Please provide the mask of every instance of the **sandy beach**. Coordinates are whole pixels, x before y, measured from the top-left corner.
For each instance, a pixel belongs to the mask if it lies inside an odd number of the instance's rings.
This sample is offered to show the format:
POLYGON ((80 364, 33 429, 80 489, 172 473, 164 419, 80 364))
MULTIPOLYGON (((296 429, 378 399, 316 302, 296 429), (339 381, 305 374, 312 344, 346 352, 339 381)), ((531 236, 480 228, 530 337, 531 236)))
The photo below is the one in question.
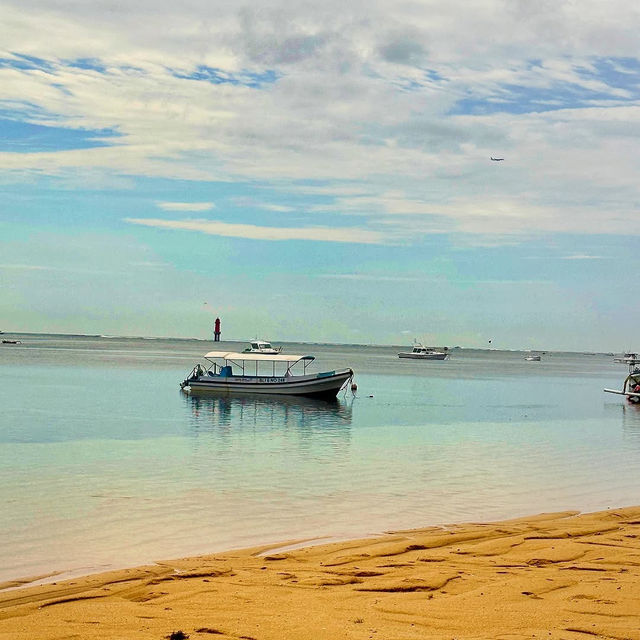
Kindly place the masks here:
POLYGON ((376 538, 286 550, 283 546, 251 549, 172 561, 44 585, 7 589, 0 592, 0 637, 16 639, 92 638, 129 639, 191 638, 286 639, 541 638, 606 638, 640 640, 640 506, 586 514, 571 512, 547 514, 494 523, 471 523, 392 533, 376 538))

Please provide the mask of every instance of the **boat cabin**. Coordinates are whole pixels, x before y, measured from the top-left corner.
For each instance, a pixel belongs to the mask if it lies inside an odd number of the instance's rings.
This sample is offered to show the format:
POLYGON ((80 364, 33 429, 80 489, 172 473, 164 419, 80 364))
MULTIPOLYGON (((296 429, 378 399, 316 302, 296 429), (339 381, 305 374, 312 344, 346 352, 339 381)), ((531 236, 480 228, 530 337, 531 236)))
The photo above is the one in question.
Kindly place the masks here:
POLYGON ((261 350, 269 350, 273 349, 272 345, 268 342, 259 341, 255 342, 251 342, 251 349, 260 351, 261 350))
POLYGON ((255 340, 251 342, 249 347, 244 350, 244 353, 255 353, 272 354, 276 354, 280 352, 282 348, 276 348, 272 346, 270 342, 259 340, 255 340))

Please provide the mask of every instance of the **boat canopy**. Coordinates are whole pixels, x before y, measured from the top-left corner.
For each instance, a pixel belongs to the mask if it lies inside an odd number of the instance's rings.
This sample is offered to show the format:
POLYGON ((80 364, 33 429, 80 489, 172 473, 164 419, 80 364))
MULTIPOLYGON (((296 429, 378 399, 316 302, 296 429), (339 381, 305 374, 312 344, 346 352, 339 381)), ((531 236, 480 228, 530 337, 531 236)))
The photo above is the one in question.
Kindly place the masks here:
POLYGON ((204 355, 205 359, 219 358, 227 360, 262 361, 288 362, 293 363, 303 360, 308 361, 312 361, 316 357, 309 355, 277 354, 248 353, 213 351, 204 355))

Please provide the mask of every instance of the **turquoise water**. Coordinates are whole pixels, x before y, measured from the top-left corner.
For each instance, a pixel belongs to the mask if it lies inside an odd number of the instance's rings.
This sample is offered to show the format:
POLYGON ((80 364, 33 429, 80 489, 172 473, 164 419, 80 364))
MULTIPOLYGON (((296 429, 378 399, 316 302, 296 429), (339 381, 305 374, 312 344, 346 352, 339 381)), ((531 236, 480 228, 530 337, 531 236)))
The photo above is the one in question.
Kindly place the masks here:
MULTIPOLYGON (((486 520, 563 509, 593 510, 640 503, 640 409, 602 391, 603 387, 619 387, 627 369, 606 355, 547 353, 541 362, 524 362, 525 353, 455 350, 446 362, 423 362, 397 359, 398 348, 286 344, 286 352, 316 354, 316 371, 349 366, 355 369, 358 393, 341 395, 335 404, 308 400, 222 397, 194 398, 180 393, 178 384, 212 343, 193 340, 154 340, 22 335, 22 345, 0 345, 0 498, 4 509, 0 523, 0 580, 57 571, 70 575, 237 547, 305 538, 342 538, 368 535, 386 530, 471 520, 486 520)), ((239 344, 222 343, 221 348, 238 349, 239 344)))

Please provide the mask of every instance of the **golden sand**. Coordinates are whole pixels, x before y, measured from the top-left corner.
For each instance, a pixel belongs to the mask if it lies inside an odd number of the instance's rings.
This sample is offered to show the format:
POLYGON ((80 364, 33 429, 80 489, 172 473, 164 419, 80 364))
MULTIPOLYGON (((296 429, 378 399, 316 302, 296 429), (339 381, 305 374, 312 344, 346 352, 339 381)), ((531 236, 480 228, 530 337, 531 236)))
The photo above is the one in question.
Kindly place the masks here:
POLYGON ((572 512, 543 515, 496 523, 468 524, 391 533, 378 538, 279 552, 263 548, 179 560, 40 586, 0 591, 0 639, 156 639, 187 636, 192 639, 296 640, 351 639, 380 640, 427 639, 514 639, 519 638, 640 640, 640 506, 581 515, 572 512))

